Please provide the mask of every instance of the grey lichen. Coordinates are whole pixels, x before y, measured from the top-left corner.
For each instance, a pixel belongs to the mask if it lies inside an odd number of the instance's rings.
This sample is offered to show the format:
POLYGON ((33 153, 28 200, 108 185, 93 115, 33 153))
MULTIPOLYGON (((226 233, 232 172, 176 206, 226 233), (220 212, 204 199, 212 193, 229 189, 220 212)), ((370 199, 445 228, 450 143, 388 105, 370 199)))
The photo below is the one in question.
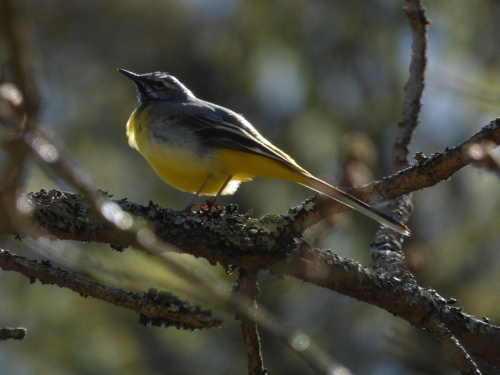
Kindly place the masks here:
POLYGON ((199 223, 211 232, 216 233, 225 244, 230 247, 250 246, 252 247, 257 245, 272 249, 275 245, 274 237, 270 234, 275 232, 279 227, 278 221, 270 215, 263 220, 260 220, 242 215, 230 214, 232 215, 221 214, 217 220, 213 220, 209 217, 203 217, 204 221, 199 223))
POLYGON ((312 199, 307 199, 302 205, 298 206, 291 207, 287 212, 287 213, 283 215, 283 218, 290 220, 292 222, 294 222, 296 217, 300 214, 304 212, 307 212, 315 208, 316 202, 312 199))

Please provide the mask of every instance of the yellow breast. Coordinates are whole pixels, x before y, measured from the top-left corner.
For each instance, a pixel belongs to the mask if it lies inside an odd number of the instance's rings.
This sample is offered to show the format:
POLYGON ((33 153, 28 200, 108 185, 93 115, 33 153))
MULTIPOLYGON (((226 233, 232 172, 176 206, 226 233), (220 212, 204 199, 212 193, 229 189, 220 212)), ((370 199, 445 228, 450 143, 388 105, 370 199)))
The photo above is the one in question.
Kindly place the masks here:
MULTIPOLYGON (((153 168, 160 178, 177 189, 193 193, 197 192, 209 175, 213 176, 200 194, 204 195, 216 195, 227 178, 227 174, 220 169, 220 162, 216 152, 200 155, 195 144, 171 144, 154 136, 150 119, 146 110, 137 109, 131 116, 127 124, 127 135, 130 146, 137 149, 146 159, 153 168)), ((233 194, 239 185, 239 181, 234 180, 225 190, 224 194, 233 194)))

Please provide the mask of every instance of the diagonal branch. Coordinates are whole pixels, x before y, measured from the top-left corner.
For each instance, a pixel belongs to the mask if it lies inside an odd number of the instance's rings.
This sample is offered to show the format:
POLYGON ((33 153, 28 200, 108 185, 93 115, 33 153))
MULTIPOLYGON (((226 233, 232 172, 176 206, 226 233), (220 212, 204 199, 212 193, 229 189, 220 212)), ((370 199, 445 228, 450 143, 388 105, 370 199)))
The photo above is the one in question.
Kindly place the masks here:
MULTIPOLYGON (((417 163, 404 170, 369 184, 351 189, 349 193, 359 199, 369 203, 373 203, 388 199, 392 199, 396 197, 433 186, 442 181, 448 180, 458 171, 471 163, 468 151, 470 147, 476 144, 483 145, 491 142, 496 145, 500 144, 500 118, 497 118, 473 135, 466 141, 451 148, 447 147, 444 151, 438 152, 428 157, 420 155, 417 163)), ((295 233, 299 234, 326 217, 349 210, 348 208, 329 199, 317 195, 307 200, 303 205, 293 208, 287 215, 293 215, 292 229, 295 233)))
POLYGON ((85 297, 89 296, 136 312, 140 314, 140 321, 144 324, 149 323, 156 326, 172 326, 188 330, 192 330, 204 328, 220 328, 221 324, 220 320, 212 317, 210 311, 202 311, 199 306, 190 306, 170 293, 151 291, 145 294, 127 292, 118 288, 114 288, 100 284, 64 270, 52 267, 49 262, 41 262, 31 261, 13 254, 0 248, 0 268, 6 271, 14 271, 29 277, 33 283, 37 278, 44 284, 54 284, 60 287, 69 289, 85 297))
POLYGON ((374 269, 364 267, 358 263, 346 258, 341 258, 332 252, 314 249, 304 244, 294 251, 286 262, 279 264, 271 265, 270 270, 279 274, 286 274, 318 285, 382 308, 418 327, 427 328, 428 321, 431 317, 435 317, 446 326, 467 351, 471 355, 496 366, 500 366, 500 327, 492 325, 467 314, 462 313, 461 309, 449 305, 435 290, 422 288, 415 284, 409 284, 404 281, 386 273, 381 273, 374 269))
POLYGON ((481 375, 481 374, 477 366, 461 344, 445 325, 440 320, 435 317, 431 317, 426 327, 445 347, 453 353, 458 368, 463 375, 481 375))

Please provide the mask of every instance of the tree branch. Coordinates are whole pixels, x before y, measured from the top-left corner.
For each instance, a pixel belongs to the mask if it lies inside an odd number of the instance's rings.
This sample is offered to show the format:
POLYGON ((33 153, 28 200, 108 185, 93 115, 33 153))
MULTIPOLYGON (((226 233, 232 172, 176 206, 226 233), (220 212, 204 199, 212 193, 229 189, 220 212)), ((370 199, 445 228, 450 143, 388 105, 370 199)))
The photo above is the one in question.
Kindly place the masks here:
POLYGON ((448 328, 435 317, 431 317, 426 327, 429 331, 433 333, 438 340, 450 351, 453 353, 458 368, 463 375, 480 375, 481 373, 472 359, 457 339, 453 335, 448 328))
POLYGON ((428 44, 427 37, 427 32, 430 21, 426 18, 422 0, 406 0, 407 4, 404 9, 410 24, 413 38, 412 45, 412 55, 409 69, 410 73, 408 80, 404 88, 405 94, 404 108, 402 119, 398 126, 399 129, 392 149, 393 155, 393 171, 396 172, 408 167, 410 164, 408 158, 410 151, 410 147, 414 132, 420 121, 419 119, 422 105, 422 97, 425 84, 425 71, 427 64, 427 58, 426 53, 428 44))
POLYGON ((60 287, 69 289, 85 297, 89 296, 136 312, 140 314, 140 322, 144 324, 148 323, 155 326, 174 326, 180 329, 191 330, 206 328, 220 328, 221 320, 211 317, 211 311, 204 311, 198 306, 189 306, 187 302, 181 300, 170 293, 161 292, 151 289, 145 294, 127 292, 121 289, 100 284, 61 269, 52 267, 49 262, 41 262, 31 261, 13 254, 0 248, 0 268, 6 271, 14 271, 29 277, 32 283, 37 279, 44 284, 54 284, 60 287))
POLYGON ((273 272, 290 275, 379 307, 406 320, 417 327, 426 328, 427 320, 433 316, 440 320, 462 344, 469 354, 496 366, 500 366, 500 327, 491 325, 472 316, 462 313, 460 308, 450 306, 435 290, 422 288, 415 284, 410 284, 398 278, 376 269, 364 267, 358 263, 346 258, 341 258, 329 250, 312 249, 306 243, 293 252, 287 261, 270 268, 273 272))
MULTIPOLYGON (((249 375, 262 375, 268 372, 264 369, 263 358, 261 350, 261 344, 257 326, 255 319, 255 311, 248 316, 245 314, 238 315, 241 322, 241 330, 247 350, 248 360, 248 371, 249 375)), ((253 310, 257 309, 257 305, 256 301, 260 293, 257 284, 257 271, 248 271, 240 268, 238 290, 242 297, 248 300, 253 307, 253 310)))
MULTIPOLYGON (((407 0, 407 5, 404 10, 409 20, 413 38, 411 59, 408 80, 404 87, 405 95, 403 114, 393 146, 392 153, 392 172, 397 172, 410 166, 409 158, 410 148, 415 130, 418 125, 422 104, 422 97, 425 84, 425 71, 427 63, 427 32, 430 21, 426 18, 422 0, 407 0)), ((401 242, 393 235, 391 230, 381 228, 376 234, 374 242, 370 245, 372 258, 376 265, 397 276, 405 278, 409 282, 414 282, 413 277, 406 266, 405 257, 401 242)), ((397 197, 394 201, 394 207, 391 211, 391 217, 403 223, 407 223, 413 210, 412 193, 397 197)))
MULTIPOLYGON (((234 264, 250 270, 268 270, 279 275, 289 275, 315 284, 379 307, 401 317, 419 327, 431 315, 437 315, 467 350, 471 354, 495 365, 500 366, 500 354, 496 348, 500 347, 500 329, 462 313, 456 308, 448 306, 445 300, 434 291, 406 283, 397 277, 381 274, 348 259, 340 258, 330 251, 313 250, 305 243, 298 244, 285 228, 265 217, 260 220, 252 219, 228 211, 223 207, 204 215, 188 214, 160 208, 154 205, 142 206, 122 200, 117 202, 123 209, 135 215, 139 221, 147 221, 160 238, 187 253, 208 259, 212 263, 234 264)), ((31 235, 74 240, 105 242, 125 247, 134 244, 106 222, 88 215, 88 203, 81 197, 68 193, 58 194, 54 191, 29 195, 35 210, 25 220, 38 224, 39 230, 31 235)))
MULTIPOLYGON (((373 203, 388 199, 392 199, 396 197, 433 186, 440 182, 448 179, 461 169, 472 162, 468 154, 469 147, 476 144, 483 145, 492 141, 495 145, 500 144, 500 117, 489 123, 463 143, 426 157, 419 152, 417 163, 404 170, 369 184, 351 189, 349 193, 359 199, 369 203, 373 203)), ((337 203, 330 199, 318 195, 309 199, 303 204, 290 210, 287 215, 293 218, 291 225, 294 233, 298 234, 302 233, 308 228, 317 223, 325 217, 349 210, 343 205, 337 203)))

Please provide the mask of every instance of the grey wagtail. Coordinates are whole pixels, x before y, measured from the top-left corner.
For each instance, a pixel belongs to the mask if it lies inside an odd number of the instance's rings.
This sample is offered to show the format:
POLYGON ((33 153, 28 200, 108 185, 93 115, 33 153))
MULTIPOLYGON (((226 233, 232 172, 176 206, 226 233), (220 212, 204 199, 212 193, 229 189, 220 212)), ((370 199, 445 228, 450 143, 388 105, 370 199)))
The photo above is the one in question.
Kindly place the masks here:
POLYGON ((241 182, 249 181, 256 177, 266 177, 296 182, 342 203, 378 221, 382 224, 404 235, 410 235, 409 228, 363 202, 315 177, 302 168, 290 157, 267 140, 242 116, 226 108, 199 99, 176 78, 163 72, 136 74, 126 70, 118 70, 134 82, 138 93, 139 106, 132 114, 127 124, 126 132, 130 146, 137 149, 147 160, 162 180, 180 190, 195 193, 195 199, 199 194, 215 196, 214 203, 220 195, 234 194, 241 182))

